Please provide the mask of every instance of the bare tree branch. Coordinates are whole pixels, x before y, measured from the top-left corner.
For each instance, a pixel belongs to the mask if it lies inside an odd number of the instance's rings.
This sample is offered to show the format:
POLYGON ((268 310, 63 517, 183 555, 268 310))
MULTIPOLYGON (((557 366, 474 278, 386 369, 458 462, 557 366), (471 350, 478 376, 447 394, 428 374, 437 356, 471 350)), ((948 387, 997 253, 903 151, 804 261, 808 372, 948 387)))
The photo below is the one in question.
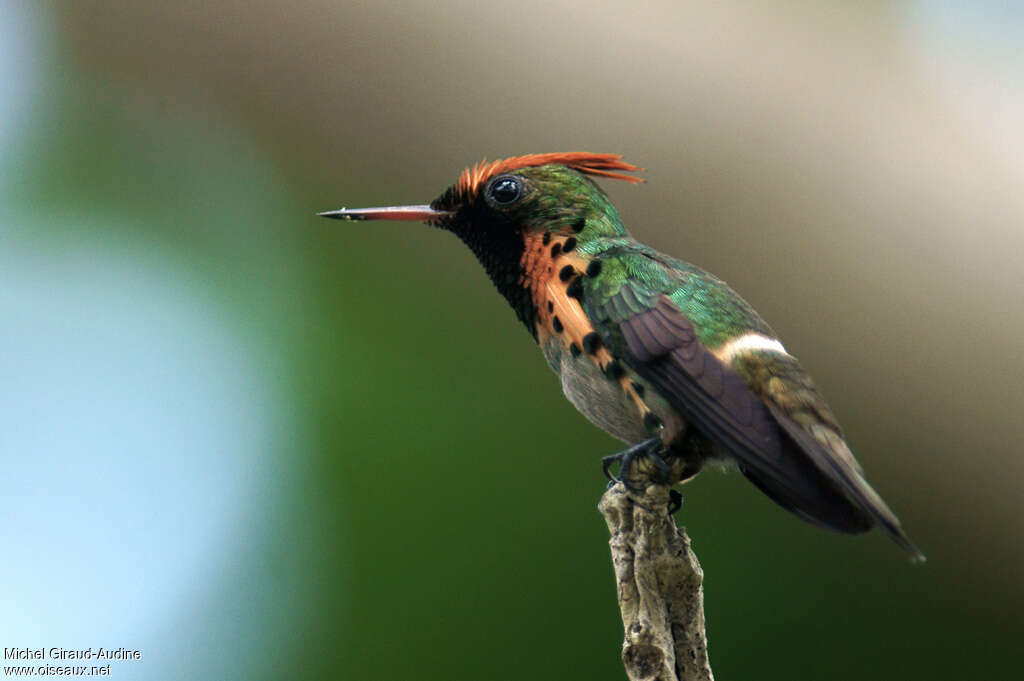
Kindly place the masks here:
POLYGON ((618 599, 625 631, 622 658, 630 681, 713 681, 707 650, 702 587, 703 573, 684 529, 678 528, 668 512, 669 488, 663 485, 649 485, 644 492, 631 492, 619 481, 605 492, 598 507, 605 519, 611 534, 610 545, 617 583, 618 599))

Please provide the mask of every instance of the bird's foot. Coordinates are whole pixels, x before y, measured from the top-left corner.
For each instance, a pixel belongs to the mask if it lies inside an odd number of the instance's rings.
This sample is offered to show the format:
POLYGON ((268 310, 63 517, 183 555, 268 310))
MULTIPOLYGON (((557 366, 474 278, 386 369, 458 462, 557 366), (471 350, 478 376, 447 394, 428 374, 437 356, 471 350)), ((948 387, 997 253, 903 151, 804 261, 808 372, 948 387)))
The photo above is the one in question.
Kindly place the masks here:
POLYGON ((668 515, 672 516, 682 508, 683 502, 683 498, 681 493, 674 489, 669 489, 669 501, 667 509, 668 515))
POLYGON ((602 468, 611 485, 617 482, 622 482, 629 489, 635 492, 644 490, 642 486, 634 484, 637 476, 632 475, 633 465, 637 459, 651 461, 655 469, 649 474, 652 481, 663 484, 668 484, 671 479, 672 468, 662 455, 665 450, 664 444, 660 437, 655 436, 630 447, 621 452, 602 458, 602 468), (619 477, 613 476, 610 471, 611 467, 614 463, 619 463, 619 477))

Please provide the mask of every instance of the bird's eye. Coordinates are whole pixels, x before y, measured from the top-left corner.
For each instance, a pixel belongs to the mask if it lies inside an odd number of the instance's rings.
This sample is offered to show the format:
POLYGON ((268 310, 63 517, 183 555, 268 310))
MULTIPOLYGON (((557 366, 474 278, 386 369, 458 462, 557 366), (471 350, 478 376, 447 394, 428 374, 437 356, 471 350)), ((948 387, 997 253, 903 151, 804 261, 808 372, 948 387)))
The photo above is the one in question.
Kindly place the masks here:
POLYGON ((507 176, 498 178, 492 182, 488 191, 488 197, 495 205, 507 205, 513 203, 521 197, 523 192, 523 185, 521 179, 511 176, 507 176))

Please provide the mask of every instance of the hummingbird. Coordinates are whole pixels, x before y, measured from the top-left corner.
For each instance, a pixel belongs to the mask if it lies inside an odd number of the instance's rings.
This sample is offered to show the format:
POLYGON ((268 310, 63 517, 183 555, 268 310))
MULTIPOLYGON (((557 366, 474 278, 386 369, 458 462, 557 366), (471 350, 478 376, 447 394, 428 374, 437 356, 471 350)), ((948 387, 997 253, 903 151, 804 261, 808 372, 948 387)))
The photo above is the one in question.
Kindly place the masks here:
POLYGON ((642 170, 617 154, 570 152, 533 154, 474 164, 430 204, 327 211, 319 216, 350 221, 389 220, 422 222, 453 233, 472 250, 492 281, 539 346, 568 400, 590 421, 630 447, 603 460, 605 469, 618 461, 620 476, 643 460, 670 483, 690 481, 707 463, 732 463, 764 494, 803 520, 823 528, 850 534, 866 532, 877 525, 917 563, 925 558, 902 530, 899 520, 869 484, 845 440, 836 418, 804 369, 752 307, 720 279, 694 265, 661 253, 633 239, 616 209, 594 178, 642 182, 634 173, 642 170))

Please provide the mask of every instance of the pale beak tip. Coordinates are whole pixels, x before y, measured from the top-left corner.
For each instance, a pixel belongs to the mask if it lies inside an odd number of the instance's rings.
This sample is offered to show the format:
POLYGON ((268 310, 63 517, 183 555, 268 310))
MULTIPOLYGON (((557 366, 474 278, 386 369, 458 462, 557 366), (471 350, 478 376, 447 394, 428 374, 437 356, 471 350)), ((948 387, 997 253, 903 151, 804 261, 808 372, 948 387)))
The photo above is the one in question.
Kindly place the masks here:
POLYGON ((430 222, 448 216, 449 212, 435 209, 428 205, 409 205, 405 206, 375 207, 351 209, 343 208, 338 210, 316 213, 321 217, 350 221, 383 220, 425 222, 430 222))

